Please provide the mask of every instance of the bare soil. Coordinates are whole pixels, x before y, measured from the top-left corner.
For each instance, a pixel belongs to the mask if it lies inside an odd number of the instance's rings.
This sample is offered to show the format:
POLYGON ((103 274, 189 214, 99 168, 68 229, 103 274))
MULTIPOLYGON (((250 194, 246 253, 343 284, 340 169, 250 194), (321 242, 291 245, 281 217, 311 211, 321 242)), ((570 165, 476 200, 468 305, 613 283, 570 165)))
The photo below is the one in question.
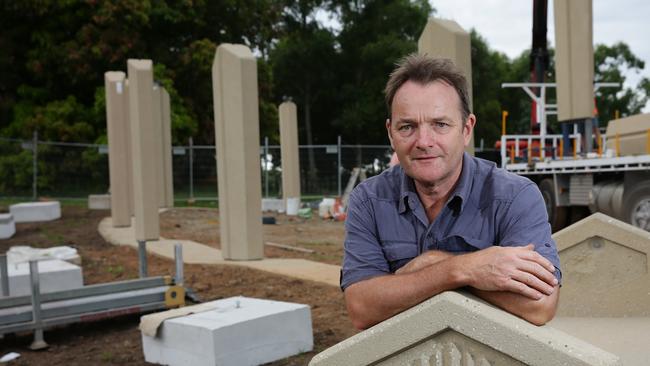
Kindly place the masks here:
MULTIPOLYGON (((348 319, 340 288, 231 265, 185 265, 186 286, 191 288, 205 301, 239 295, 308 304, 311 308, 314 337, 314 351, 275 362, 270 365, 306 365, 315 354, 356 333, 348 319)), ((10 352, 18 352, 22 356, 9 364, 18 365, 145 365, 138 326, 140 316, 124 316, 104 321, 74 324, 46 331, 45 339, 51 347, 42 351, 29 351, 32 334, 9 335, 0 341, 0 356, 10 352)), ((79 207, 63 207, 62 218, 53 222, 34 224, 16 224, 16 236, 7 240, 0 240, 0 251, 5 252, 13 245, 29 245, 35 247, 47 247, 59 245, 69 245, 77 248, 81 257, 85 284, 91 284, 137 278, 138 262, 136 249, 114 246, 104 241, 97 231, 98 221, 109 215, 109 211, 92 211, 79 207)), ((264 254, 268 257, 299 257, 340 265, 344 232, 342 223, 321 220, 317 217, 309 219, 292 218, 275 214, 277 225, 264 225, 264 241, 313 249, 314 253, 295 252, 266 246, 264 254)), ((172 209, 161 215, 161 237, 188 239, 219 247, 218 212, 214 209, 172 209)), ((174 270, 172 260, 149 255, 148 261, 149 275, 172 275, 174 270)), ((0 211, 6 211, 6 207, 0 207, 0 211)))

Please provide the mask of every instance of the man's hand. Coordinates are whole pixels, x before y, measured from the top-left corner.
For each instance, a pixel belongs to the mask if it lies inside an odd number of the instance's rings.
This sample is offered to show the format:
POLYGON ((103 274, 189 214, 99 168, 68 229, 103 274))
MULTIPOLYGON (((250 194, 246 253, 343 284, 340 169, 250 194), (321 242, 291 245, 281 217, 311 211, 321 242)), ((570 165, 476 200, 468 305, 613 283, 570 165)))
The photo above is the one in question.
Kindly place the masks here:
POLYGON ((426 267, 434 264, 442 260, 449 258, 452 254, 443 251, 435 250, 430 250, 416 257, 395 272, 395 274, 404 274, 414 272, 422 269, 426 267))
POLYGON ((551 263, 534 250, 534 246, 530 244, 524 247, 492 247, 464 255, 466 272, 468 276, 467 284, 479 290, 492 291, 504 291, 522 295, 533 300, 540 300, 546 295, 552 295, 558 282, 553 273, 555 269, 551 263))

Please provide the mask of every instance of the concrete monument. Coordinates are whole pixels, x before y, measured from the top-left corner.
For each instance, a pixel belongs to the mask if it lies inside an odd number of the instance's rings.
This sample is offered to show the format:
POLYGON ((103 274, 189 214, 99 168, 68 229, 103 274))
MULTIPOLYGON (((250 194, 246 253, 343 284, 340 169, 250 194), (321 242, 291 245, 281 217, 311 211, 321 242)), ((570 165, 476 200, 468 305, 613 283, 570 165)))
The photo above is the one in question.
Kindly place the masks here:
POLYGON ((332 347, 315 356, 309 366, 339 365, 448 365, 452 366, 475 365, 619 365, 618 357, 555 329, 545 326, 539 327, 486 303, 475 297, 463 292, 444 292, 332 347))
MULTIPOLYGON (((430 18, 427 23, 418 41, 418 52, 422 54, 427 54, 431 56, 451 59, 458 68, 462 71, 466 78, 468 83, 469 105, 471 111, 473 98, 472 89, 472 74, 470 34, 463 29, 459 24, 452 20, 430 18)), ((474 137, 473 134, 469 145, 465 150, 474 155, 474 137)))
POLYGON ((212 69, 215 127, 216 140, 221 246, 224 259, 237 260, 261 259, 263 255, 261 208, 261 180, 259 148, 259 122, 256 60, 251 51, 245 45, 222 44, 217 49, 212 69))
POLYGON ((127 227, 131 225, 131 217, 133 213, 133 171, 131 153, 131 135, 129 119, 129 104, 128 89, 126 83, 126 76, 124 72, 109 71, 105 73, 106 111, 109 155, 110 197, 110 204, 113 227, 127 227))
POLYGON ((279 108, 280 131, 281 147, 282 171, 282 189, 284 204, 286 208, 288 204, 288 200, 293 199, 300 200, 301 193, 300 190, 300 177, 299 154, 297 114, 297 109, 295 103, 289 101, 281 104, 279 108))
POLYGON ((151 60, 137 60, 131 59, 127 61, 129 84, 129 116, 131 127, 131 138, 133 169, 133 180, 135 223, 135 231, 136 239, 140 241, 155 240, 159 239, 158 194, 156 181, 157 177, 156 162, 158 158, 155 141, 159 137, 154 135, 155 130, 154 125, 152 104, 153 84, 153 66, 151 60))
POLYGON ((633 226, 600 213, 596 213, 554 234, 553 237, 556 242, 562 265, 563 282, 558 311, 558 316, 585 317, 626 317, 635 316, 650 317, 650 233, 633 226))

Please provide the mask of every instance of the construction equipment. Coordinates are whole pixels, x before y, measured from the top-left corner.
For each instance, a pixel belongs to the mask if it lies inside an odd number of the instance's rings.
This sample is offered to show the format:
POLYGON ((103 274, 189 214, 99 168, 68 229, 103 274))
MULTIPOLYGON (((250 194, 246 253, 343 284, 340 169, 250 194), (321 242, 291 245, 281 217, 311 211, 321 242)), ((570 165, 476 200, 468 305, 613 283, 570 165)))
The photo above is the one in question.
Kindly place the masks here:
POLYGON ((4 297, 0 298, 0 337, 6 334, 24 331, 34 331, 34 340, 29 348, 38 349, 48 347, 43 338, 43 330, 51 327, 78 322, 93 321, 130 314, 134 314, 182 306, 185 304, 185 290, 183 286, 183 265, 181 244, 177 244, 175 250, 176 274, 174 278, 167 276, 148 277, 130 280, 85 286, 80 288, 40 294, 37 260, 30 260, 31 296, 8 296, 8 285, 5 280, 8 276, 6 254, 0 255, 0 270, 2 277, 2 288, 4 297))

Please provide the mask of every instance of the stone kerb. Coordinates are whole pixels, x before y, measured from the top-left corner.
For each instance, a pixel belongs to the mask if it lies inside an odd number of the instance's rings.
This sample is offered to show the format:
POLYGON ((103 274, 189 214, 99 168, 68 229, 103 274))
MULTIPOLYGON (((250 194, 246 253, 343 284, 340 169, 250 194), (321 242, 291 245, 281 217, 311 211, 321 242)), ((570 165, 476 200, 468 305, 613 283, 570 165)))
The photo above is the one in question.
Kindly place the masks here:
POLYGON ((422 303, 328 349, 315 356, 309 366, 339 365, 484 365, 620 365, 618 357, 556 329, 546 326, 538 327, 486 303, 467 293, 458 291, 442 293, 422 303))
POLYGON ((600 213, 596 213, 554 234, 553 237, 557 245, 563 272, 563 282, 557 315, 562 316, 612 317, 638 316, 645 317, 650 316, 650 233, 633 226, 600 213))

